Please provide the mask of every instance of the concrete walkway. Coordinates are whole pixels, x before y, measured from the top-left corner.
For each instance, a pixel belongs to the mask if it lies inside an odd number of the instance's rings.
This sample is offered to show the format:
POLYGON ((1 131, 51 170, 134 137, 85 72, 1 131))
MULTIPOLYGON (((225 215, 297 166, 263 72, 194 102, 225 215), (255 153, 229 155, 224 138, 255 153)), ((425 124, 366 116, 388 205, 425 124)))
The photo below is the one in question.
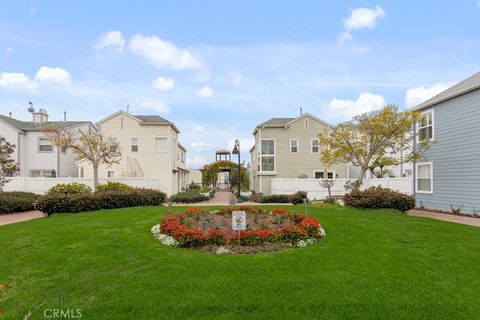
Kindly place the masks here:
POLYGON ((464 216, 448 214, 440 213, 430 211, 418 210, 414 209, 407 212, 408 216, 423 217, 439 220, 456 223, 468 225, 476 227, 480 227, 480 218, 473 218, 464 216))
POLYGON ((17 213, 2 215, 0 215, 0 226, 3 225, 11 224, 19 222, 41 218, 45 217, 43 213, 39 211, 27 211, 25 212, 17 213))
MULTIPOLYGON (((174 206, 229 206, 229 200, 233 192, 226 190, 217 190, 213 198, 208 201, 204 202, 196 203, 177 203, 171 204, 174 206)), ((236 205, 266 205, 270 206, 275 205, 280 205, 284 206, 293 205, 290 203, 281 203, 277 204, 273 203, 266 203, 262 204, 262 203, 247 202, 243 202, 236 205)))

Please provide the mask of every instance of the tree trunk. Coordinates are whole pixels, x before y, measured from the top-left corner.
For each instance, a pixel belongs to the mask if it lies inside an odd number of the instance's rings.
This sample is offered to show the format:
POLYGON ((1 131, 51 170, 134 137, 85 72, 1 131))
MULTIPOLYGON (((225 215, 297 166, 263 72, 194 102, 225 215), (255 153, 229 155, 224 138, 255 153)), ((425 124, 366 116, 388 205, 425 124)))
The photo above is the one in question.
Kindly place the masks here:
POLYGON ((94 163, 93 166, 93 172, 94 186, 94 190, 95 192, 99 183, 98 180, 99 180, 98 175, 98 171, 99 165, 94 163))
POLYGON ((357 180, 360 186, 363 182, 363 179, 365 174, 368 169, 368 167, 363 167, 365 168, 361 168, 361 171, 357 179, 357 180))

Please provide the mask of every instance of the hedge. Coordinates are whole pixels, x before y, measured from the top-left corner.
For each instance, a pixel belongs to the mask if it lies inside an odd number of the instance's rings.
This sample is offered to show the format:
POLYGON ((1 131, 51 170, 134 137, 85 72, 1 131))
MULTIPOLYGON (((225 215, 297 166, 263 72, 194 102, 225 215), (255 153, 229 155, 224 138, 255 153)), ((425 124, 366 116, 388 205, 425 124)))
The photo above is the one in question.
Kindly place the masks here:
POLYGON ((47 194, 64 194, 68 195, 79 194, 88 194, 92 192, 91 188, 88 186, 84 184, 73 182, 65 184, 58 184, 54 186, 47 191, 47 194))
POLYGON ((157 190, 149 189, 133 189, 122 191, 108 191, 90 194, 77 194, 73 195, 59 194, 48 194, 39 198, 34 205, 36 209, 49 214, 56 213, 71 213, 96 210, 138 206, 153 206, 162 204, 166 197, 165 193, 157 190))
POLYGON ((176 203, 193 203, 202 202, 208 200, 208 198, 204 195, 199 192, 201 190, 189 190, 184 192, 180 192, 170 197, 170 201, 176 203))
POLYGON ((363 191, 356 189, 347 194, 343 198, 345 205, 360 208, 370 208, 374 209, 387 208, 394 209, 405 212, 415 207, 415 197, 391 190, 386 188, 378 187, 371 187, 363 191))
POLYGON ((40 196, 32 193, 24 192, 0 192, 0 214, 4 214, 16 212, 28 211, 34 209, 34 203, 40 196))
POLYGON ((123 191, 131 190, 135 189, 131 186, 123 183, 111 181, 109 181, 105 184, 101 184, 97 186, 95 192, 117 191, 123 191))

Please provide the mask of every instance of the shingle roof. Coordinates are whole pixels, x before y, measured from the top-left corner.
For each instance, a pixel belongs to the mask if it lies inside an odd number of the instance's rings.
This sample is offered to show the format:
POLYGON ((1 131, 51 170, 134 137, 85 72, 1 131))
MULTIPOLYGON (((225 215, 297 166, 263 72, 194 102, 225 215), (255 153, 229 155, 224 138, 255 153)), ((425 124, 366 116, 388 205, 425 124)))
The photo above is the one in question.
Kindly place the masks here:
POLYGON ((168 121, 168 120, 157 115, 134 115, 132 116, 140 120, 145 123, 154 124, 163 124, 161 123, 168 124, 172 124, 172 122, 168 121))
POLYGON ((269 120, 258 125, 257 127, 275 127, 284 126, 295 119, 297 118, 273 118, 269 120))
POLYGON ((480 88, 480 71, 470 77, 456 84, 426 101, 412 109, 414 110, 418 110, 426 108, 444 101, 474 90, 480 88))
POLYGON ((82 124, 91 123, 88 121, 66 121, 68 122, 60 121, 50 121, 43 123, 35 123, 31 121, 23 121, 8 117, 9 116, 0 115, 0 119, 14 127, 19 130, 28 131, 41 130, 39 129, 45 128, 49 126, 62 124, 66 124, 68 126, 73 126, 82 124))

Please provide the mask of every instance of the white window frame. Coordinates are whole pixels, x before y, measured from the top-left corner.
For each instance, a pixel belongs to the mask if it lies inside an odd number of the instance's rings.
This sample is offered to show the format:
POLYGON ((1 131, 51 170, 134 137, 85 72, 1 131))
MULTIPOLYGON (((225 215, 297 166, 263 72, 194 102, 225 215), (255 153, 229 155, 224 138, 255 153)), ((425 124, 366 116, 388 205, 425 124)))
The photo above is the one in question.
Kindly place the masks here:
MULTIPOLYGON (((327 170, 327 177, 326 179, 336 179, 336 171, 334 170, 327 170), (332 173, 332 178, 328 178, 328 174, 331 173, 332 173)), ((319 172, 324 174, 325 170, 314 170, 313 173, 313 179, 322 180, 326 178, 325 177, 323 178, 315 178, 315 174, 319 172)))
POLYGON ((168 153, 168 138, 166 137, 155 137, 154 143, 155 153, 160 154, 164 154, 168 153), (157 148, 157 139, 160 139, 165 140, 165 150, 163 151, 158 151, 157 148))
POLYGON ((297 138, 291 138, 289 143, 290 154, 299 154, 299 139, 297 138), (296 152, 292 152, 292 142, 295 141, 296 141, 296 147, 297 151, 296 152))
POLYGON ((311 141, 310 148, 311 154, 320 154, 320 142, 318 138, 312 138, 311 141), (313 147, 313 141, 318 141, 318 152, 314 152, 313 149, 314 145, 313 147))
POLYGON ((260 142, 260 158, 259 160, 260 170, 259 172, 263 173, 267 173, 272 174, 270 173, 275 173, 277 168, 276 155, 276 139, 274 138, 262 138, 260 142), (267 171, 263 170, 262 165, 262 161, 264 157, 273 157, 274 159, 274 170, 272 171, 267 171), (273 154, 265 154, 267 155, 262 154, 262 142, 265 141, 273 141, 273 154))
POLYGON ((29 172, 29 177, 34 177, 32 176, 32 172, 34 171, 38 171, 40 175, 33 178, 51 178, 51 177, 51 173, 56 169, 30 169, 29 172), (50 175, 50 176, 45 176, 45 174, 47 171, 50 175))
MULTIPOLYGON (((37 142, 37 149, 38 153, 52 153, 54 152, 54 148, 53 144, 49 141, 47 137, 38 137, 37 142), (40 150, 40 145, 41 147, 40 141, 42 140, 47 140, 52 149, 50 150, 52 151, 44 151, 40 150)), ((42 146, 46 146, 46 144, 42 144, 42 146)))
POLYGON ((418 193, 429 194, 433 194, 433 162, 423 162, 419 163, 416 163, 415 168, 415 192, 418 193), (430 191, 418 190, 418 167, 422 165, 430 165, 430 173, 431 187, 430 191))
POLYGON ((131 144, 130 152, 133 153, 138 153, 139 151, 139 142, 138 138, 134 137, 135 138, 131 138, 131 142, 130 146, 131 144), (133 151, 133 147, 136 146, 137 151, 133 151), (136 144, 132 143, 135 142, 132 140, 136 140, 136 144))
MULTIPOLYGON (((435 136, 435 122, 434 109, 430 109, 426 111, 420 113, 420 118, 426 115, 431 114, 432 116, 432 121, 431 125, 432 129, 432 137, 426 141, 433 141, 435 136)), ((416 139, 417 143, 423 142, 420 140, 419 131, 424 128, 428 128, 430 125, 425 126, 421 127, 421 121, 418 121, 417 123, 416 134, 416 139)), ((428 117, 427 120, 428 122, 428 117)))

